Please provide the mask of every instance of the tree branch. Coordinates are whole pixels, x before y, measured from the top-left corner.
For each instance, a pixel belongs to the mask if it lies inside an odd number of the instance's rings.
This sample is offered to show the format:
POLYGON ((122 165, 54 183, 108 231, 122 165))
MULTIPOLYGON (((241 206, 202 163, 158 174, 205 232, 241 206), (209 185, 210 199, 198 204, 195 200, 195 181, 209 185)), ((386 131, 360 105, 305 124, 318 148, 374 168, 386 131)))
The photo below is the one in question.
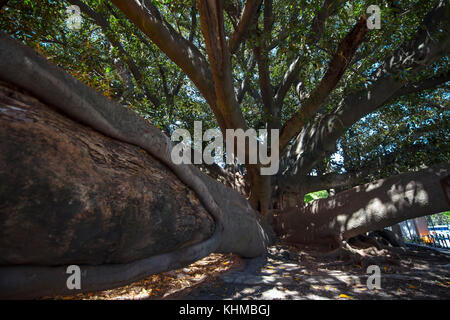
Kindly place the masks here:
POLYGON ((192 0, 191 11, 191 27, 189 37, 188 39, 190 43, 191 42, 193 41, 195 35, 195 31, 197 26, 196 9, 196 4, 195 0, 192 0))
POLYGON ((298 79, 298 74, 303 63, 304 59, 298 56, 290 65, 284 75, 282 80, 278 86, 278 89, 275 95, 274 100, 276 105, 282 105, 284 99, 286 95, 293 83, 295 83, 298 79))
POLYGON ((160 105, 160 101, 156 96, 152 94, 146 84, 142 74, 137 66, 135 62, 132 58, 126 51, 123 47, 120 42, 115 36, 111 29, 109 24, 106 18, 101 14, 95 11, 87 5, 81 0, 68 0, 68 2, 79 7, 81 11, 91 18, 100 27, 110 43, 118 49, 121 59, 125 63, 138 84, 141 86, 144 91, 147 98, 157 107, 160 105))
POLYGON ((242 70, 247 69, 244 73, 244 78, 237 92, 237 100, 240 105, 242 101, 246 92, 247 92, 249 88, 249 84, 250 78, 249 80, 249 75, 253 73, 253 70, 255 66, 256 62, 254 54, 252 53, 249 58, 248 61, 244 61, 241 66, 242 70), (245 66, 249 66, 246 69, 245 66))
POLYGON ((224 124, 221 128, 224 134, 226 128, 240 128, 244 129, 247 127, 235 95, 233 84, 233 80, 231 66, 231 60, 225 36, 223 17, 223 3, 220 1, 210 0, 206 1, 198 0, 197 5, 200 16, 202 32, 204 37, 209 60, 211 68, 217 107, 223 118, 224 124))
POLYGON ((170 24, 165 21, 155 6, 149 0, 144 0, 142 4, 136 0, 125 1, 117 0, 111 0, 115 5, 175 63, 180 67, 193 82, 205 98, 215 115, 216 119, 221 127, 225 127, 225 122, 222 113, 217 109, 215 91, 210 68, 208 63, 197 47, 191 42, 184 38, 178 33, 173 28, 170 24))
POLYGON ((255 47, 253 51, 258 65, 259 84, 264 108, 264 112, 268 118, 267 120, 270 128, 279 128, 280 124, 280 115, 275 111, 274 106, 273 99, 272 86, 270 80, 270 75, 268 61, 267 52, 263 49, 264 45, 255 47))
POLYGON ((450 165, 446 163, 418 171, 404 173, 353 188, 324 199, 319 199, 305 205, 285 210, 277 215, 275 222, 277 232, 285 235, 285 240, 294 243, 316 243, 328 237, 334 237, 338 239, 346 239, 370 231, 381 229, 407 219, 423 216, 448 210, 448 202, 439 182, 448 177, 450 170, 450 165))
POLYGON ((281 125, 281 108, 274 104, 274 99, 273 88, 270 77, 268 52, 267 47, 271 40, 271 37, 274 17, 273 16, 273 4, 272 0, 264 0, 264 15, 263 32, 257 31, 259 41, 258 46, 254 47, 253 50, 258 66, 259 83, 263 105, 264 112, 266 116, 266 121, 268 124, 269 129, 275 128, 279 129, 281 125))
MULTIPOLYGON (((320 121, 316 121, 317 125, 312 124, 302 130, 291 149, 286 153, 291 153, 290 158, 294 157, 296 171, 301 175, 306 175, 321 159, 335 150, 337 139, 352 125, 366 115, 394 99, 411 91, 413 87, 407 86, 407 81, 398 79, 397 75, 408 67, 411 74, 419 71, 446 55, 450 52, 450 32, 444 32, 442 38, 438 41, 434 40, 442 24, 446 29, 450 25, 449 17, 444 14, 448 7, 448 1, 445 7, 441 2, 425 18, 419 30, 413 39, 402 44, 399 50, 385 60, 384 67, 380 68, 383 72, 378 72, 377 79, 371 87, 346 96, 335 111, 330 114, 322 116, 320 121), (406 85, 407 89, 400 91, 406 85)), ((429 80, 419 81, 417 88, 430 88, 427 86, 439 80, 443 82, 447 79, 445 75, 440 75, 429 80)))
MULTIPOLYGON (((290 192, 302 194, 327 189, 341 187, 352 187, 359 184, 369 182, 374 179, 380 179, 390 174, 385 170, 388 166, 401 160, 404 154, 408 154, 413 155, 419 152, 426 152, 430 149, 430 145, 418 143, 407 145, 395 151, 378 158, 364 162, 353 168, 345 173, 341 174, 333 172, 315 176, 303 176, 299 174, 281 176, 278 181, 280 189, 284 192, 290 192), (381 169, 385 173, 380 175, 381 169)), ((393 173, 397 174, 398 172, 393 173)))
POLYGON ((247 0, 243 9, 241 17, 235 30, 230 36, 228 42, 229 49, 231 54, 235 53, 239 46, 242 41, 244 41, 251 26, 253 22, 257 12, 261 4, 262 0, 247 0))
POLYGON ((450 70, 447 70, 447 72, 428 78, 406 85, 400 89, 393 95, 392 99, 398 98, 402 96, 423 91, 428 89, 435 88, 450 81, 450 70))
POLYGON ((328 17, 332 15, 340 5, 343 2, 340 0, 325 0, 320 10, 315 14, 312 24, 311 31, 309 37, 308 44, 313 44, 317 42, 321 39, 325 29, 325 23, 328 17))
POLYGON ((358 47, 362 42, 367 31, 366 17, 364 15, 355 26, 340 43, 337 52, 329 64, 328 71, 306 101, 299 112, 286 122, 281 132, 280 139, 280 150, 283 150, 288 143, 300 130, 303 125, 309 120, 316 110, 320 107, 322 103, 328 96, 337 84, 344 72, 353 55, 358 47))
POLYGON ((163 90, 166 97, 168 100, 170 97, 170 92, 167 83, 166 75, 166 71, 165 71, 164 67, 159 64, 158 67, 159 72, 161 76, 161 78, 163 85, 163 90))
MULTIPOLYGON (((334 13, 341 3, 343 1, 337 0, 325 0, 321 8, 316 13, 313 20, 311 29, 310 34, 306 37, 308 45, 312 45, 318 42, 322 38, 325 28, 325 23, 327 18, 334 13)), ((302 66, 306 59, 302 57, 297 57, 290 65, 286 71, 284 75, 282 80, 278 86, 277 85, 278 89, 275 95, 275 104, 282 107, 283 101, 287 93, 292 85, 296 82, 298 78, 298 74, 302 66)))

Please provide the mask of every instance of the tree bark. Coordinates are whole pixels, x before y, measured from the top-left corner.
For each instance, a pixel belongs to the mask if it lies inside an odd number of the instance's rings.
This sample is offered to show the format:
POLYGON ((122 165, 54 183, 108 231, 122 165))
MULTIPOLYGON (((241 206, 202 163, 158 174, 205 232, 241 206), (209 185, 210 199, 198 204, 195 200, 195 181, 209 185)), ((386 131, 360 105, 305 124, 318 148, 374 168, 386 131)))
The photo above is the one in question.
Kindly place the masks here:
POLYGON ((47 61, 37 53, 0 33, 0 80, 22 88, 46 104, 17 102, 17 90, 3 95, 1 107, 1 135, 2 151, 0 189, 1 204, 0 211, 1 236, 0 298, 32 297, 60 293, 73 294, 66 286, 66 264, 80 264, 82 272, 82 291, 100 290, 122 285, 152 274, 181 267, 214 252, 231 252, 247 257, 262 255, 271 239, 271 230, 240 194, 203 174, 192 165, 176 165, 171 162, 171 142, 163 133, 135 114, 92 90, 47 61))
POLYGON ((356 187, 337 194, 332 197, 313 201, 303 206, 287 209, 275 216, 276 231, 284 237, 285 241, 293 243, 309 243, 326 244, 349 238, 366 232, 380 229, 408 219, 446 211, 449 207, 440 182, 450 175, 450 164, 446 163, 438 166, 429 168, 416 172, 409 172, 356 187))
POLYGON ((126 263, 160 253, 173 251, 189 244, 195 244, 210 238, 214 231, 214 221, 210 215, 201 205, 198 197, 167 168, 150 155, 138 148, 104 136, 57 113, 38 101, 16 91, 0 86, 0 150, 0 190, 1 204, 0 265, 32 264, 37 265, 126 263))

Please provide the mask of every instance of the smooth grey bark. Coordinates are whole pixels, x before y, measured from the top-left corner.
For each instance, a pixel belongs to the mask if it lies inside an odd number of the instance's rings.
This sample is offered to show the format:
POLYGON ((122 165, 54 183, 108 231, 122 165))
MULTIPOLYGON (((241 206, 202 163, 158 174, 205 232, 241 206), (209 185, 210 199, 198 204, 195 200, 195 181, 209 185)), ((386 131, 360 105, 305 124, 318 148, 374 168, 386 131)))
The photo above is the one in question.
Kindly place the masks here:
POLYGON ((276 217, 276 231, 285 236, 286 241, 298 243, 309 243, 329 241, 333 239, 346 239, 370 231, 382 229, 408 219, 446 211, 450 208, 441 184, 442 180, 448 178, 450 171, 450 164, 447 163, 415 172, 410 172, 383 179, 347 190, 328 198, 315 200, 303 206, 286 210, 276 217))
MULTIPOLYGON (((180 255, 184 264, 200 258, 212 252, 232 252, 247 257, 254 257, 264 253, 267 245, 271 240, 270 227, 264 223, 241 195, 206 176, 192 165, 174 165, 169 157, 172 147, 171 142, 167 136, 131 111, 100 95, 63 71, 29 48, 10 39, 8 35, 0 33, 0 80, 13 84, 26 90, 44 102, 70 118, 89 126, 107 136, 142 148, 173 171, 178 178, 195 192, 204 208, 211 214, 215 223, 215 231, 213 236, 205 242, 184 248, 179 251, 149 258, 126 265, 118 266, 105 266, 104 271, 99 272, 105 280, 86 277, 85 283, 92 281, 91 290, 98 285, 115 286, 149 274, 175 268, 180 265, 180 255), (126 270, 131 270, 129 274, 126 270)), ((24 293, 25 288, 19 289, 23 282, 23 278, 35 273, 35 266, 23 266, 19 267, 2 267, 0 272, 6 281, 1 283, 2 287, 0 291, 4 293, 6 289, 16 288, 18 293, 24 293)), ((45 290, 54 290, 63 288, 57 280, 46 283, 43 279, 59 279, 56 274, 61 274, 64 267, 39 269, 42 278, 33 277, 26 287, 30 293, 36 288, 35 294, 44 294, 45 290)), ((97 266, 95 270, 101 270, 102 266, 97 266)))

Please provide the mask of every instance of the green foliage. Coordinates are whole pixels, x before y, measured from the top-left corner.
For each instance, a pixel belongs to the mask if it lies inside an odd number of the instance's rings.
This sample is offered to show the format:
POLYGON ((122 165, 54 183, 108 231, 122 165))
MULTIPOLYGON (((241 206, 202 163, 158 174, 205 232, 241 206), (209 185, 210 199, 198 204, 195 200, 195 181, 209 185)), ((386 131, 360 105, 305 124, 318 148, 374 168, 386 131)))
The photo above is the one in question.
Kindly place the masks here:
POLYGON ((444 225, 450 225, 450 211, 446 211, 446 212, 426 216, 427 223, 429 226, 444 225))
MULTIPOLYGON (((70 30, 65 22, 68 17, 65 9, 71 5, 68 1, 56 1, 50 0, 30 1, 10 0, 0 15, 0 28, 42 54, 75 77, 105 95, 136 111, 155 125, 168 133, 179 125, 191 127, 194 120, 204 120, 204 126, 215 127, 216 123, 212 113, 194 86, 177 66, 173 63, 154 45, 115 7, 107 1, 99 0, 84 1, 91 9, 105 17, 110 27, 107 31, 111 37, 118 39, 125 52, 135 63, 142 75, 143 82, 139 83, 131 76, 131 87, 124 77, 129 71, 126 65, 127 57, 122 55, 117 47, 113 46, 100 26, 90 17, 82 12, 82 27, 78 30, 70 30), (164 70, 166 85, 170 92, 181 83, 181 88, 175 96, 169 97, 164 94, 164 85, 160 70, 164 70), (146 97, 143 86, 147 87, 151 93, 161 101, 161 106, 154 106, 146 97)), ((182 1, 170 1, 170 9, 178 3, 176 10, 182 10, 182 1)))
POLYGON ((325 190, 322 190, 318 191, 306 194, 304 197, 304 202, 307 203, 313 200, 319 199, 326 198, 329 196, 328 192, 325 190))
MULTIPOLYGON (((430 106, 429 101, 431 93, 426 91, 425 93, 405 98, 402 102, 386 106, 381 109, 362 119, 348 130, 340 141, 340 146, 344 159, 343 163, 335 164, 335 170, 356 171, 365 169, 369 167, 373 169, 373 174, 368 180, 385 177, 392 174, 450 161, 450 148, 448 148, 448 138, 450 134, 450 112, 439 105, 430 106)), ((435 101, 444 100, 445 91, 441 90, 434 90, 435 101)))

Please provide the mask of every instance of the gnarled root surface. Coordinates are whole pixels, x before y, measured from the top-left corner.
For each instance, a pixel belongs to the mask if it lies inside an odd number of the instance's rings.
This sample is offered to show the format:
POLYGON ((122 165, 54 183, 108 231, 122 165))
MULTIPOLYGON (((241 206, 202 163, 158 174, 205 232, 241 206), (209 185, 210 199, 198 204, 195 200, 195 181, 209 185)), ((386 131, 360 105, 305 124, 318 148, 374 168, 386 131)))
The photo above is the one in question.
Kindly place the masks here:
MULTIPOLYGON (((161 247, 152 250, 147 248, 153 243, 168 244, 174 239, 165 236, 157 239, 159 232, 155 232, 156 238, 151 237, 139 244, 143 251, 136 247, 136 255, 131 257, 118 257, 112 263, 101 258, 97 262, 64 250, 49 266, 48 261, 39 261, 39 249, 45 249, 47 242, 21 242, 13 244, 17 258, 11 255, 0 265, 0 298, 29 298, 47 295, 67 293, 66 280, 68 276, 65 272, 68 264, 79 264, 82 271, 82 291, 97 290, 119 286, 150 274, 170 270, 188 264, 213 252, 224 253, 232 252, 247 257, 255 257, 264 253, 271 238, 271 229, 248 204, 240 194, 203 174, 192 165, 175 165, 171 160, 172 143, 167 136, 131 111, 100 95, 63 71, 29 48, 13 40, 0 31, 0 80, 25 90, 47 106, 47 111, 52 109, 77 123, 82 133, 83 124, 108 137, 127 144, 137 150, 142 150, 163 166, 170 171, 196 195, 184 195, 199 200, 198 207, 206 210, 213 222, 213 232, 207 240, 203 237, 182 240, 167 252, 161 247), (30 246, 36 248, 36 259, 26 264, 18 262, 29 257, 30 246)), ((96 234, 93 222, 117 215, 114 225, 121 230, 123 225, 116 222, 128 218, 126 210, 111 210, 114 203, 126 205, 127 201, 118 190, 112 192, 114 199, 102 207, 96 202, 95 185, 86 189, 84 193, 67 187, 71 179, 69 167, 65 175, 61 169, 57 175, 45 175, 52 183, 57 180, 59 184, 51 184, 59 197, 65 189, 68 203, 81 203, 80 210, 67 211, 62 208, 50 193, 37 199, 34 192, 45 190, 30 170, 13 170, 18 166, 34 168, 38 163, 45 168, 50 164, 41 161, 38 154, 28 153, 17 147, 6 163, 5 175, 17 174, 21 179, 12 197, 2 202, 11 204, 20 196, 25 202, 15 207, 2 207, 0 211, 0 222, 2 230, 7 226, 6 222, 22 223, 32 236, 48 232, 34 227, 47 224, 44 228, 78 234, 68 242, 72 247, 95 246, 96 242, 108 253, 116 250, 114 242, 106 236, 96 234), (27 200, 40 200, 49 206, 43 212, 36 212, 27 200), (46 213, 54 215, 55 219, 46 222, 44 217, 46 213), (79 224, 60 224, 61 221, 75 221, 79 219, 79 224), (93 206, 91 211, 85 210, 87 201, 93 206), (73 214, 72 220, 67 218, 67 214, 73 214)), ((22 119, 13 116, 13 123, 5 121, 5 128, 16 125, 25 130, 36 129, 40 124, 42 131, 46 126, 32 120, 27 123, 27 114, 4 101, 2 105, 3 116, 11 118, 11 114, 23 115, 22 119)), ((124 236, 131 239, 133 231, 144 234, 140 228, 147 212, 150 219, 159 215, 166 218, 158 206, 151 208, 142 208, 135 213, 141 217, 135 221, 135 228, 129 228, 124 236)), ((46 149, 54 147, 53 160, 63 167, 68 155, 57 152, 62 148, 68 147, 60 140, 52 140, 55 145, 47 144, 46 149)), ((138 204, 154 202, 155 198, 145 199, 145 182, 142 187, 124 193, 135 192, 141 200, 136 200, 138 204)), ((74 150, 83 153, 84 146, 75 129, 72 133, 74 150)), ((7 233, 0 244, 0 252, 8 250, 10 244, 7 233)), ((0 139, 11 147, 14 142, 8 135, 0 139)), ((35 137, 36 141, 46 141, 43 131, 35 137)), ((139 238, 127 244, 122 242, 123 248, 135 245, 139 238)), ((174 212, 180 208, 174 207, 167 212, 169 216, 175 217, 174 212)), ((9 186, 0 178, 0 191, 9 186)), ((38 108, 28 105, 20 108, 31 108, 33 112, 40 112, 38 108)), ((99 156, 96 152, 87 154, 86 158, 99 156)), ((209 223, 210 218, 204 217, 200 224, 209 223)), ((56 138, 58 129, 57 123, 49 129, 56 128, 54 133, 56 138)), ((137 175, 142 171, 138 168, 137 175)), ((158 189, 158 185, 152 187, 158 189)))

